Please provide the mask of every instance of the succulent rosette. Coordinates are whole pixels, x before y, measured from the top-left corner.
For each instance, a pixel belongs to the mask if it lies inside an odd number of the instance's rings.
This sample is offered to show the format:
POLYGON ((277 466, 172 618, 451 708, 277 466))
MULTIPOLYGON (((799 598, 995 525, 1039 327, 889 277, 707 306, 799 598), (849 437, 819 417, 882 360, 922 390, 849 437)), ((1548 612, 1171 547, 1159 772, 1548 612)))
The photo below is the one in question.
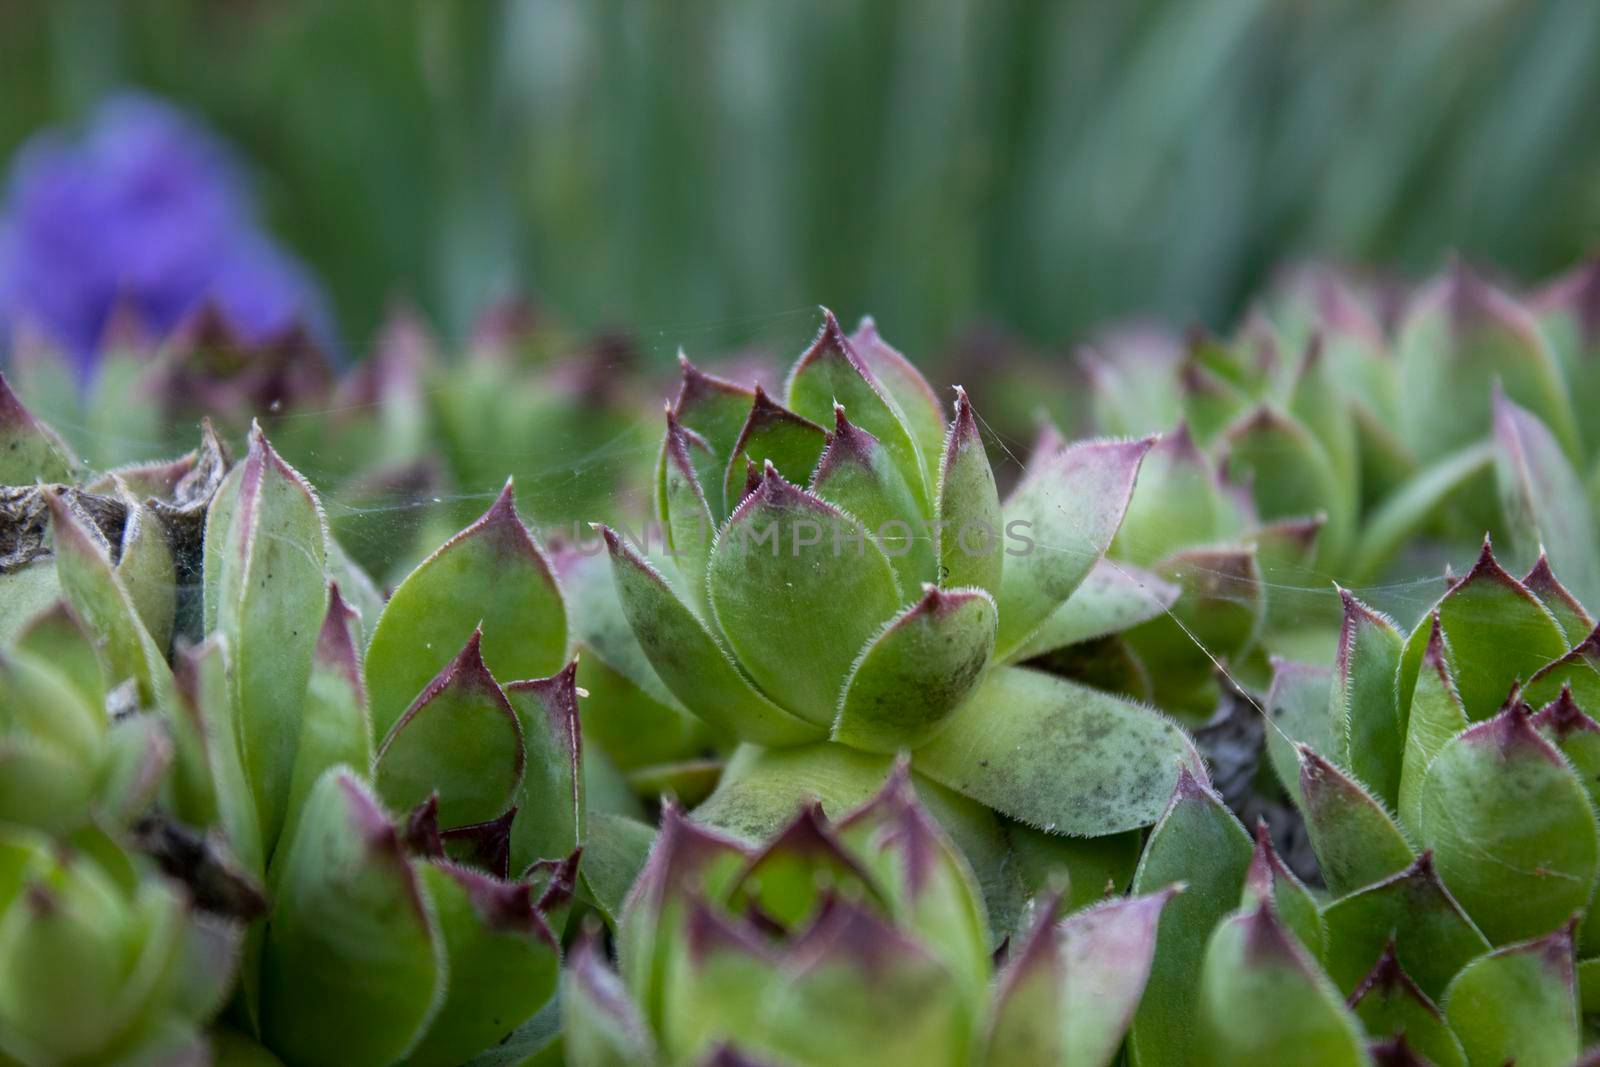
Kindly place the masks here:
POLYGON ((1146 706, 1020 664, 1164 612, 1172 590, 1165 583, 1131 568, 1103 563, 1152 440, 1096 440, 1058 448, 1037 460, 1004 503, 999 497, 971 402, 959 388, 948 425, 929 385, 868 323, 850 338, 827 312, 823 329, 791 371, 783 405, 766 394, 705 375, 685 360, 679 395, 668 411, 656 492, 666 562, 658 569, 627 534, 605 529, 620 608, 659 683, 719 737, 741 742, 696 818, 755 840, 773 832, 807 794, 837 808, 863 801, 897 752, 911 752, 911 774, 970 852, 991 895, 1004 865, 991 811, 1050 834, 1095 837, 1146 826, 1158 813, 1182 763, 1198 759, 1181 729, 1146 706))
MULTIPOLYGON (((538 1017, 556 991, 561 933, 575 894, 611 899, 576 873, 586 816, 575 682, 560 591, 506 489, 491 511, 433 555, 385 604, 329 536, 316 493, 255 428, 242 461, 232 466, 215 438, 175 463, 123 469, 81 486, 54 481, 77 466, 45 427, 13 401, 7 410, 9 481, 0 586, 24 617, 6 633, 0 706, 0 835, 0 1050, 23 1063, 204 1063, 211 1048, 226 1062, 460 1064, 538 1017), (179 600, 186 580, 201 593, 187 612, 179 600), (224 1006, 227 1028, 208 1030, 224 1006)), ((610 892, 619 902, 636 861, 603 852, 616 870, 610 892)))
POLYGON ((1303 816, 1326 891, 1309 892, 1276 856, 1263 828, 1255 842, 1211 790, 1186 779, 1147 841, 1132 888, 1145 894, 1178 879, 1189 886, 1165 914, 1148 991, 1130 1033, 1131 1062, 1142 1064, 1573 1063, 1588 1037, 1581 1018, 1592 1002, 1595 946, 1588 920, 1600 874, 1600 836, 1594 807, 1600 728, 1588 711, 1599 706, 1593 620, 1542 560, 1521 580, 1504 571, 1486 544, 1478 561, 1407 634, 1347 592, 1334 670, 1281 661, 1266 703, 1271 763, 1303 816), (1240 1017, 1243 1002, 1261 1009, 1240 1017))
POLYGON ((386 583, 397 583, 438 542, 480 512, 509 475, 521 486, 528 518, 553 529, 610 515, 651 435, 639 411, 634 345, 620 334, 580 338, 548 315, 517 304, 490 307, 460 351, 444 349, 419 313, 397 304, 363 360, 341 371, 325 340, 298 318, 268 336, 253 335, 219 303, 205 300, 174 324, 158 330, 124 307, 109 320, 92 379, 80 381, 64 349, 46 336, 18 328, 7 373, 32 410, 68 432, 70 446, 95 470, 157 462, 183 443, 175 436, 202 419, 210 420, 222 441, 241 451, 252 422, 265 426, 279 452, 321 487, 329 527, 357 561, 386 583))
POLYGON ((869 802, 830 821, 816 804, 806 806, 758 846, 709 830, 668 807, 660 835, 624 909, 617 937, 621 971, 613 971, 597 938, 577 945, 564 980, 565 1051, 572 1066, 731 1063, 798 1064, 1101 1065, 1113 1062, 1151 966, 1158 920, 1175 891, 1111 900, 1062 918, 1059 895, 1040 900, 995 977, 983 900, 962 855, 920 803, 903 762, 869 802))
POLYGON ((1201 681, 1220 659, 1239 681, 1264 689, 1270 677, 1269 654, 1309 658, 1331 655, 1339 622, 1327 579, 1358 586, 1468 554, 1487 528, 1526 569, 1543 549, 1581 596, 1600 597, 1594 519, 1584 486, 1588 463, 1572 401, 1587 369, 1581 274, 1524 303, 1457 263, 1399 303, 1328 268, 1305 269, 1265 298, 1230 341, 1197 333, 1184 345, 1148 332, 1116 334, 1085 354, 1095 422, 1110 433, 1140 433, 1172 428, 1147 460, 1112 556, 1147 566, 1183 587, 1172 615, 1125 636, 1142 661, 1164 655, 1149 687, 1165 707, 1206 709, 1215 695, 1201 681))

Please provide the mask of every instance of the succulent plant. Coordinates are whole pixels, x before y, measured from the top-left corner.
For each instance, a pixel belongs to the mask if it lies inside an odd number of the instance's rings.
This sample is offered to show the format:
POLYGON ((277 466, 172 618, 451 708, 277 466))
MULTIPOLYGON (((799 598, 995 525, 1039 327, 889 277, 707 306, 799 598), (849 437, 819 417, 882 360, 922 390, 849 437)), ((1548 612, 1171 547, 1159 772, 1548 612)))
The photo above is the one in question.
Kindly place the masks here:
POLYGON ((84 827, 67 843, 15 824, 0 823, 0 1062, 21 1064, 74 1063, 149 1065, 201 1062, 205 1046, 202 1031, 225 999, 237 967, 243 928, 238 923, 202 910, 185 887, 160 873, 149 860, 124 853, 110 838, 84 827))
POLYGON ((265 425, 280 453, 320 485, 330 528, 354 558, 384 582, 397 582, 440 540, 479 512, 509 475, 522 487, 529 518, 548 528, 615 515, 637 452, 648 446, 648 431, 639 409, 634 347, 620 334, 578 340, 549 316, 518 305, 491 307, 458 358, 447 358, 419 314, 397 305, 366 359, 341 372, 325 341, 298 319, 265 338, 251 335, 216 302, 202 302, 174 325, 155 333, 122 312, 113 317, 90 378, 82 382, 62 349, 43 336, 22 330, 13 340, 9 372, 16 389, 36 413, 69 431, 70 443, 97 470, 158 461, 182 444, 174 435, 207 418, 223 443, 241 450, 253 420, 265 425))
POLYGON ((1146 894, 1178 878, 1190 885, 1165 914, 1147 995, 1132 1028, 1129 1047, 1135 1064, 1204 1062, 1236 1064, 1367 1063, 1366 1043, 1404 1038, 1413 1061, 1437 1064, 1571 1064, 1584 1041, 1581 983, 1594 949, 1585 925, 1600 874, 1600 830, 1594 807, 1599 727, 1585 709, 1600 699, 1591 665, 1594 623, 1543 560, 1521 581, 1506 573, 1486 544, 1475 567, 1451 587, 1408 636, 1348 592, 1334 669, 1280 661, 1266 707, 1272 764, 1304 817, 1326 892, 1310 892, 1285 868, 1262 829, 1252 850, 1248 834, 1210 790, 1186 778, 1148 840, 1132 887, 1146 894), (1245 1021, 1237 1011, 1245 1001, 1262 1006, 1245 1021))
MULTIPOLYGON (((166 1063, 216 1047, 237 1062, 458 1064, 493 1046, 548 1005, 556 987, 561 933, 575 893, 596 894, 576 873, 586 815, 577 702, 561 592, 506 489, 490 512, 439 550, 384 605, 368 587, 370 628, 329 575, 364 578, 330 540, 315 492, 255 428, 245 458, 231 469, 216 439, 174 464, 125 469, 83 485, 38 482, 77 470, 46 428, 13 401, 7 428, 34 468, 7 470, 6 564, 0 582, 24 618, 5 635, 0 696, 0 856, 0 1024, 0 1050, 23 1063, 166 1063), (188 619, 179 604, 180 572, 202 589, 188 619), (224 1004, 230 1030, 214 1037, 205 1031, 224 1004), (86 1028, 60 1010, 97 1018, 86 1028)), ((600 850, 615 870, 609 898, 621 899, 630 859, 600 850)))
MULTIPOLYGON (((708 376, 683 359, 680 391, 670 408, 658 469, 659 569, 643 551, 650 538, 604 528, 620 609, 660 686, 723 741, 741 742, 696 818, 754 840, 768 836, 808 794, 836 810, 864 801, 898 752, 910 751, 912 777, 971 858, 996 909, 1005 893, 1007 847, 991 811, 1048 834, 1096 838, 1153 822, 1183 762, 1198 759, 1181 729, 1148 707, 1020 664, 1165 612, 1170 588, 1135 568, 1102 564, 1152 440, 1095 440, 1041 455, 1002 504, 970 400, 957 388, 951 424, 922 376, 867 323, 851 338, 826 311, 822 330, 789 375, 785 407, 765 393, 708 376)), ((639 678, 639 664, 619 660, 610 666, 639 678)))
POLYGON ((961 854, 919 802, 907 766, 901 761, 874 798, 832 822, 812 803, 757 847, 700 826, 669 806, 649 860, 625 907, 618 933, 621 974, 611 969, 599 940, 591 936, 576 947, 564 980, 565 1048, 572 1066, 731 1063, 1023 1065, 1112 1063, 1150 967, 1157 922, 1174 891, 1110 900, 1062 919, 1059 894, 1039 901, 994 982, 983 901, 961 854))
POLYGON ((1230 342, 1199 334, 1183 345, 1151 332, 1115 334, 1085 355, 1097 424, 1113 433, 1168 431, 1147 461, 1111 558, 1144 564, 1183 588, 1172 611, 1189 632, 1178 634, 1171 618, 1155 620, 1121 639, 1141 664, 1159 654, 1164 669, 1122 683, 1172 709, 1209 710, 1215 695, 1204 683, 1216 660, 1226 663, 1234 680, 1264 691, 1270 679, 1269 655, 1314 658, 1333 654, 1339 616, 1326 579, 1357 588, 1391 572, 1403 576, 1465 556, 1488 529, 1524 569, 1543 551, 1581 597, 1600 598, 1600 545, 1584 476, 1592 459, 1581 442, 1571 398, 1587 372, 1582 273, 1523 304, 1458 262, 1407 299, 1403 314, 1391 315, 1350 279, 1326 268, 1307 270, 1265 300, 1230 342))
MULTIPOLYGON (((1459 269, 1415 299, 1399 330, 1331 275, 1281 293, 1233 344, 1198 337, 1186 349, 1139 341, 1091 366, 1099 418, 1137 436, 1069 442, 1047 428, 1013 491, 1001 498, 971 400, 957 388, 952 415, 869 321, 848 337, 830 313, 776 400, 683 363, 650 486, 657 526, 628 529, 626 499, 608 503, 599 539, 534 536, 509 479, 485 510, 402 576, 396 564, 474 500, 462 495, 366 545, 400 577, 387 597, 343 544, 369 525, 329 521, 310 481, 252 424, 237 463, 213 422, 179 460, 87 461, 0 384, 0 1064, 785 1064, 1532 1065, 1578 1063, 1600 1003, 1600 720, 1599 552, 1586 433, 1561 388, 1589 371, 1586 274, 1523 306, 1459 269), (1220 666, 1263 711, 1266 762, 1305 826, 1316 877, 1296 875, 1260 824, 1252 841, 1182 728, 1151 707, 1204 711, 1220 666), (1385 560, 1447 557, 1488 528, 1477 558, 1408 632, 1327 576, 1376 574, 1385 560), (1327 644, 1331 669, 1281 655, 1327 644), (1466 415, 1412 417, 1423 395, 1466 415)), ((416 325, 397 324, 372 364, 340 384, 310 375, 302 398, 343 395, 360 414, 344 425, 274 425, 382 504, 407 466, 439 459, 443 485, 481 486, 502 450, 549 442, 551 409, 615 384, 519 353, 545 344, 509 317, 485 326, 466 365, 440 370, 416 325)), ((144 365, 228 426, 250 414, 279 370, 206 363, 197 327, 144 365)))

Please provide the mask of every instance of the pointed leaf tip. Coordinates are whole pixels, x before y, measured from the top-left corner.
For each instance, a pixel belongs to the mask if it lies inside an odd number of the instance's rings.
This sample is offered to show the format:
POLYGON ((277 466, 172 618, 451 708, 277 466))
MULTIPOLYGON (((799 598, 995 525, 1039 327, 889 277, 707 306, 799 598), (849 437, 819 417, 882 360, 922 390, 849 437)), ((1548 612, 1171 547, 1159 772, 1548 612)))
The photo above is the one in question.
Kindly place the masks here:
POLYGON ((435 791, 409 811, 401 838, 408 852, 419 857, 432 859, 443 858, 445 854, 442 835, 438 821, 439 794, 435 791))
POLYGON ((475 629, 474 647, 481 643, 481 658, 500 676, 508 679, 542 677, 560 668, 568 659, 568 616, 563 594, 547 558, 516 511, 513 483, 509 479, 495 501, 479 518, 448 540, 405 578, 390 598, 373 629, 365 656, 375 735, 383 737, 416 696, 448 663, 451 649, 458 649, 475 629))
POLYGON ((364 688, 359 655, 353 635, 359 631, 360 614, 341 597, 337 582, 330 582, 328 589, 328 608, 317 639, 316 662, 338 669, 359 701, 364 701, 364 688))
POLYGON ((506 811, 524 777, 526 750, 520 720, 481 655, 481 630, 475 629, 461 650, 423 690, 386 733, 377 751, 375 780, 384 796, 397 806, 410 807, 438 789, 441 799, 441 822, 448 827, 476 825, 492 821, 506 811))
POLYGON ((1372 1043, 1369 1047, 1373 1067, 1433 1067, 1429 1063, 1414 1052, 1408 1044, 1403 1034, 1392 1038, 1372 1043))
POLYGON ((1575 735, 1582 734, 1600 735, 1600 725, 1581 708, 1573 697, 1571 683, 1565 683, 1556 699, 1541 708, 1532 721, 1536 728, 1547 731, 1560 743, 1575 735))

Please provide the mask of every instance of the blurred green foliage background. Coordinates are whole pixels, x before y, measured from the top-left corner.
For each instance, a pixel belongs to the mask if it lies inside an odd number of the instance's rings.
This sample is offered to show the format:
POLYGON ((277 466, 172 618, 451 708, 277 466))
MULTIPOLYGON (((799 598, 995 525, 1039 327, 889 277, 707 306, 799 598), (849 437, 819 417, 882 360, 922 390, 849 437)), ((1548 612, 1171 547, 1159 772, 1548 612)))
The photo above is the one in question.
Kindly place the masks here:
POLYGON ((1067 343, 1097 322, 1141 311, 1221 326, 1283 257, 1321 254, 1419 273, 1435 267, 1450 247, 1525 279, 1552 272, 1591 248, 1600 228, 1600 4, 1591 0, 821 0, 754 2, 607 0, 173 0, 0 0, 0 158, 42 125, 77 120, 113 87, 135 86, 169 96, 211 122, 251 163, 271 226, 317 271, 331 293, 350 349, 363 350, 392 294, 407 293, 457 336, 491 296, 529 289, 582 328, 628 322, 662 360, 681 342, 703 348, 805 333, 820 301, 849 316, 872 310, 895 340, 918 352, 978 320, 998 320, 1045 345, 1067 343))

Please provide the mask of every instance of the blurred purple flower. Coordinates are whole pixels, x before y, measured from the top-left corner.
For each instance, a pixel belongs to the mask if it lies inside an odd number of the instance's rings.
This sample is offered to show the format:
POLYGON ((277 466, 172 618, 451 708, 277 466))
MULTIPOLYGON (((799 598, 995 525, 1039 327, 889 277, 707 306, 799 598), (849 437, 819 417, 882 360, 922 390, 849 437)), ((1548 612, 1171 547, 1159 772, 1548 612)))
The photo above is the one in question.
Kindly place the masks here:
POLYGON ((16 153, 0 221, 0 327, 31 325, 65 348, 83 375, 92 369, 107 323, 119 302, 134 312, 144 327, 160 338, 206 301, 213 300, 238 335, 247 342, 262 342, 304 320, 315 334, 326 334, 327 313, 319 290, 302 267, 258 228, 247 183, 225 146, 198 123, 167 103, 139 94, 120 94, 103 103, 77 140, 51 129, 36 135, 16 153))

